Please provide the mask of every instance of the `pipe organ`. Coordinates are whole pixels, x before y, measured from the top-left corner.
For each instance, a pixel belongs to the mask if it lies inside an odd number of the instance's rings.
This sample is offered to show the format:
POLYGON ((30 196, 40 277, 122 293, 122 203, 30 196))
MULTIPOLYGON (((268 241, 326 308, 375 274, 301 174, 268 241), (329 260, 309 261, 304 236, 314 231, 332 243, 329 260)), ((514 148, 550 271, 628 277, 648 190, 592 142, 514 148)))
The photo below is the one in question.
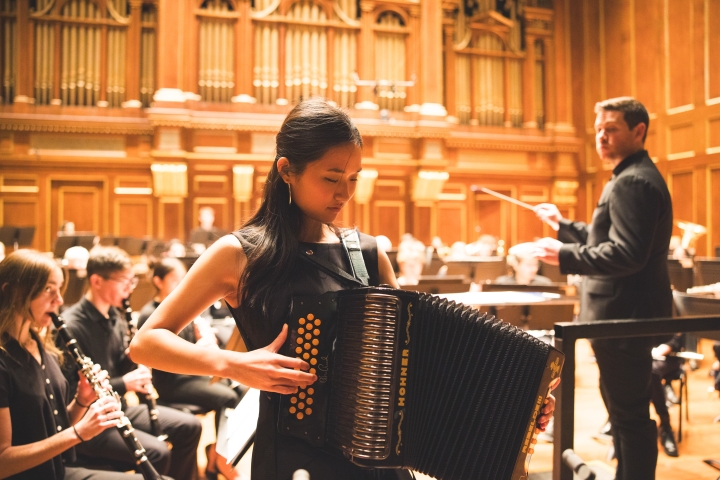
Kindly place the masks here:
POLYGON ((535 103, 535 115, 538 128, 543 128, 545 122, 544 91, 545 93, 544 44, 540 39, 534 42, 533 48, 535 49, 535 103))
POLYGON ((539 128, 543 128, 545 123, 545 45, 542 40, 529 36, 525 30, 523 18, 525 8, 521 3, 507 2, 506 16, 496 11, 495 2, 483 0, 475 3, 471 9, 460 2, 452 15, 454 19, 451 38, 454 55, 446 60, 448 69, 454 69, 454 91, 448 101, 454 103, 455 114, 460 124, 517 127, 522 127, 524 123, 525 108, 523 95, 526 82, 530 81, 533 88, 534 107, 528 111, 539 128), (532 78, 526 78, 526 62, 534 63, 532 78))
POLYGON ((156 66, 156 54, 157 42, 156 35, 157 13, 154 5, 145 5, 142 6, 141 19, 142 28, 141 37, 141 54, 140 77, 140 101, 144 107, 149 107, 155 90, 156 80, 155 70, 156 66))
POLYGON ((203 14, 200 18, 199 29, 199 71, 198 80, 199 94, 204 101, 229 103, 233 95, 234 84, 234 66, 235 48, 234 27, 236 19, 228 15, 232 9, 227 0, 206 0, 200 9, 203 14))
POLYGON ((0 93, 0 103, 10 103, 14 97, 17 67, 17 57, 16 6, 16 0, 2 2, 0 5, 0 40, 2 43, 2 48, 0 48, 0 55, 2 55, 2 62, 0 62, 0 68, 2 68, 2 90, 0 93))
POLYGON ((391 110, 404 110, 407 95, 405 86, 394 84, 406 80, 406 57, 405 52, 407 31, 403 20, 398 13, 390 11, 380 15, 377 24, 375 49, 376 53, 375 59, 376 63, 376 77, 381 81, 385 81, 388 85, 377 85, 377 100, 379 108, 391 110))
POLYGON ((328 97, 343 107, 352 107, 355 102, 356 87, 353 80, 353 73, 357 71, 357 4, 355 0, 338 0, 330 10, 327 5, 304 0, 291 4, 286 12, 280 7, 285 4, 275 0, 258 0, 253 3, 252 17, 255 34, 253 80, 254 94, 257 101, 262 104, 275 104, 296 103, 302 99, 317 95, 328 97))

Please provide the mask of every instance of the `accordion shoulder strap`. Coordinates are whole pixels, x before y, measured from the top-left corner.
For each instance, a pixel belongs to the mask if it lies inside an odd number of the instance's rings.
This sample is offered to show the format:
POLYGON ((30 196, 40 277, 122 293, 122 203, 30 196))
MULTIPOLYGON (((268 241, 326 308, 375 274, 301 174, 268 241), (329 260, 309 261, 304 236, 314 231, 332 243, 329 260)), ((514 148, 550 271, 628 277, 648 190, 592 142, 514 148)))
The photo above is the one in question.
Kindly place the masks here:
POLYGON ((368 286, 369 282, 369 275, 362 254, 359 236, 357 229, 353 229, 340 236, 349 257, 354 276, 359 279, 363 286, 368 286))
POLYGON ((359 237, 355 229, 349 234, 345 234, 341 235, 341 239, 348 254, 353 272, 355 276, 351 275, 342 269, 330 262, 322 258, 313 255, 312 251, 300 252, 300 258, 307 262, 311 263, 322 270, 326 273, 354 283, 363 287, 368 285, 369 278, 360 247, 359 237), (354 236, 355 238, 354 243, 351 238, 354 236), (350 241, 347 240, 350 236, 350 241))

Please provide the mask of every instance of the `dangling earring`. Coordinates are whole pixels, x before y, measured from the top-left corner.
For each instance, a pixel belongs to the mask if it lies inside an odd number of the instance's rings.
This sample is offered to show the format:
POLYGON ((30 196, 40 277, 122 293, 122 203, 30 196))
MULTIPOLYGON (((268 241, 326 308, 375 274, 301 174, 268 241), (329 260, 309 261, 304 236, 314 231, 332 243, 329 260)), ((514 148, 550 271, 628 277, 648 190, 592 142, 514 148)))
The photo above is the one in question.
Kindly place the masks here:
POLYGON ((292 194, 291 185, 288 183, 289 199, 289 204, 292 204, 292 194))

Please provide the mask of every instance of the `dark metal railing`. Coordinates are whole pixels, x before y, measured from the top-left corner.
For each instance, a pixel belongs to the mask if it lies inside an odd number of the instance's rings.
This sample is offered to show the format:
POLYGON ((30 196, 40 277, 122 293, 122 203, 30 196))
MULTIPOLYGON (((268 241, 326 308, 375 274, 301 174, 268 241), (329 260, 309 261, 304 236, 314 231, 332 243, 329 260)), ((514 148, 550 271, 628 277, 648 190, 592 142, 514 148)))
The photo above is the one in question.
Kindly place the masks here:
POLYGON ((565 362, 561 376, 562 380, 559 387, 555 390, 556 404, 553 451, 553 480, 573 480, 573 471, 563 463, 561 455, 567 449, 574 449, 574 426, 575 404, 574 398, 575 382, 575 346, 578 339, 591 339, 650 336, 686 332, 696 332, 720 330, 720 315, 714 316, 693 316, 651 319, 615 320, 581 323, 555 323, 555 347, 565 354, 565 362))

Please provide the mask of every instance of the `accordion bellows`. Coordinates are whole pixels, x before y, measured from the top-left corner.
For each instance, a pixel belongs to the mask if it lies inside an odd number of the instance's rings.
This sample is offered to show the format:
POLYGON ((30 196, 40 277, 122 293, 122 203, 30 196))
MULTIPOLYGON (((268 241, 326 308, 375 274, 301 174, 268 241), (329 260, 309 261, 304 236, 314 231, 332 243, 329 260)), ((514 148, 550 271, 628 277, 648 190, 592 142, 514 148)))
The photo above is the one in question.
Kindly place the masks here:
POLYGON ((278 425, 281 432, 304 439, 314 445, 339 452, 358 465, 379 468, 409 468, 443 480, 468 479, 517 480, 526 478, 537 418, 551 383, 558 380, 562 363, 562 353, 522 331, 474 309, 430 295, 378 287, 360 289, 294 299, 290 322, 291 334, 286 345, 286 354, 306 359, 320 379, 313 386, 282 398, 278 425))

